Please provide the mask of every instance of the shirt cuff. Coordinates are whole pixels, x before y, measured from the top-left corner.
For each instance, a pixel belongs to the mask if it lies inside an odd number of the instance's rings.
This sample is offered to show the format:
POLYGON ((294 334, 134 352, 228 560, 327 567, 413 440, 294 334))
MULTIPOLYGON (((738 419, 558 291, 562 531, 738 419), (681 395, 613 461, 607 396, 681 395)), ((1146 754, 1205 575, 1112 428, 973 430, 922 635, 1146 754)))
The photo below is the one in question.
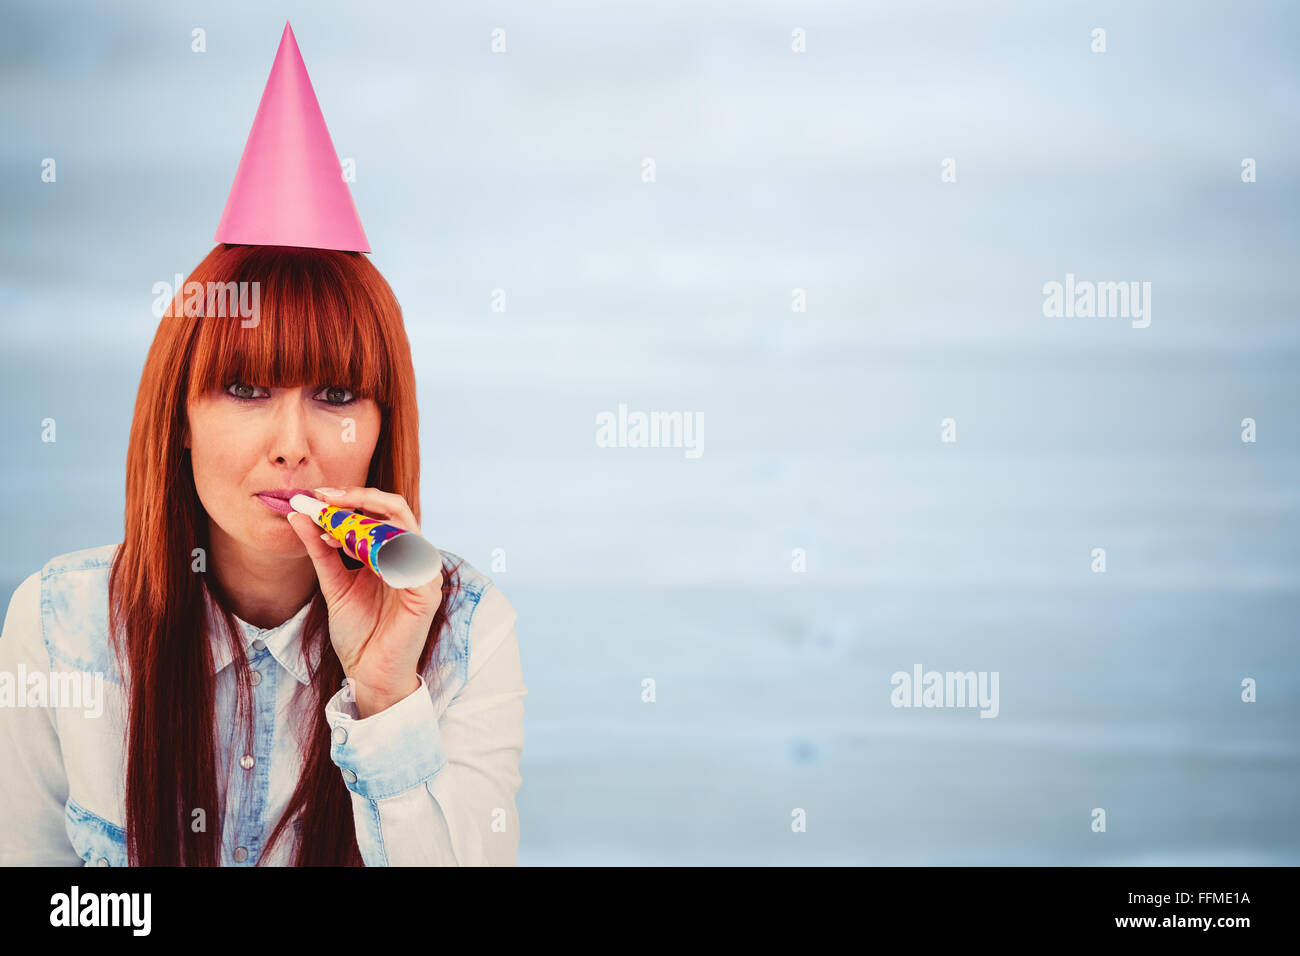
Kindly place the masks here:
POLYGON ((419 689, 381 712, 360 720, 354 700, 348 699, 349 687, 345 685, 326 703, 326 718, 331 730, 331 758, 340 769, 348 789, 364 798, 375 800, 394 796, 426 783, 446 766, 447 761, 432 699, 423 676, 419 674, 419 689))

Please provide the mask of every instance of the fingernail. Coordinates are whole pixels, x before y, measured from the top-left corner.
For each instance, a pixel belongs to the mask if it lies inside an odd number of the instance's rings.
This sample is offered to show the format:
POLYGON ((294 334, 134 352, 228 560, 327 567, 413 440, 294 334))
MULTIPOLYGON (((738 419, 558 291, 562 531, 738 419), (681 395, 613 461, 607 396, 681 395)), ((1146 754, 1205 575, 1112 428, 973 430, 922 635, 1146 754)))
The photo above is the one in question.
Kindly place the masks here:
POLYGON ((345 490, 328 487, 323 487, 314 489, 315 492, 329 496, 340 496, 345 494, 345 490))
POLYGON ((321 533, 320 536, 321 539, 326 541, 330 540, 330 535, 327 533, 321 533))

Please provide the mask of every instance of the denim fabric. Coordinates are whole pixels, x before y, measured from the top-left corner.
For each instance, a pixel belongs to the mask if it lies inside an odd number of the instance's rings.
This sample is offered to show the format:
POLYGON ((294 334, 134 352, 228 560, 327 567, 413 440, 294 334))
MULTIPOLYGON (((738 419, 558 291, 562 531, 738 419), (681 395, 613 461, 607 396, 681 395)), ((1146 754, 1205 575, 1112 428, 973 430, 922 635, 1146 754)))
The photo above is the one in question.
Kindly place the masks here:
MULTIPOLYGON (((352 795, 358 842, 367 865, 513 863, 518 837, 514 803, 522 741, 522 699, 527 692, 519 669, 513 610, 489 579, 454 555, 444 551, 445 567, 457 566, 462 589, 450 608, 448 629, 416 692, 382 712, 361 720, 345 686, 325 706, 331 733, 330 754, 352 795), (473 673, 483 697, 458 708, 473 673), (490 719, 469 720, 467 711, 485 708, 490 719)), ((0 784, 0 798, 15 801, 9 824, 0 822, 0 863, 76 863, 117 866, 127 865, 124 826, 126 698, 107 634, 107 578, 115 544, 59 556, 22 584, 12 600, 0 648, 0 671, 25 662, 28 673, 45 665, 52 672, 80 671, 103 675, 103 714, 71 707, 0 709, 0 757, 32 774, 0 784), (69 847, 48 847, 55 809, 60 808, 69 847)), ((235 721, 236 674, 210 597, 208 617, 216 675, 216 723, 221 780, 230 781, 219 808, 203 808, 209 828, 223 821, 222 865, 253 866, 261 860, 264 844, 292 794, 302 766, 296 731, 313 699, 300 633, 309 605, 278 627, 262 629, 237 621, 250 668, 261 676, 253 687, 254 733, 251 748, 243 739, 244 721, 235 721)), ((290 863, 295 837, 284 835, 261 865, 290 863)))

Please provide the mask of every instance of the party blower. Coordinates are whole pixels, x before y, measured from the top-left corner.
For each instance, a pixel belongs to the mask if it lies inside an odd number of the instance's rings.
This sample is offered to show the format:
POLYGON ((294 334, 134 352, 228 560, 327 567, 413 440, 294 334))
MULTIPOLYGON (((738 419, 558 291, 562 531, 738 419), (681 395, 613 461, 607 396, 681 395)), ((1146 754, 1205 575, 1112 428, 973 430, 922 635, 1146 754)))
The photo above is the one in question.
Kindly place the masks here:
POLYGON ((368 567, 392 588, 416 588, 431 581, 442 571, 442 559, 437 547, 420 535, 364 515, 328 504, 310 496, 298 494, 289 498, 289 505, 297 512, 305 514, 341 544, 348 555, 368 567))

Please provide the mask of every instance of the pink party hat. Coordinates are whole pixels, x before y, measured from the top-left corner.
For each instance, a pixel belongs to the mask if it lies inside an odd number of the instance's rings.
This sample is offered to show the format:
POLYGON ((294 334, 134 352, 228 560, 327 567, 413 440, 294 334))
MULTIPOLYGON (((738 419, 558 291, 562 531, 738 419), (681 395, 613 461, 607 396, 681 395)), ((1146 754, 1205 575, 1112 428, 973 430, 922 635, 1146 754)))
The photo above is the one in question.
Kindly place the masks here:
POLYGON ((290 25, 287 21, 214 241, 221 243, 292 246, 364 252, 371 251, 290 25))

